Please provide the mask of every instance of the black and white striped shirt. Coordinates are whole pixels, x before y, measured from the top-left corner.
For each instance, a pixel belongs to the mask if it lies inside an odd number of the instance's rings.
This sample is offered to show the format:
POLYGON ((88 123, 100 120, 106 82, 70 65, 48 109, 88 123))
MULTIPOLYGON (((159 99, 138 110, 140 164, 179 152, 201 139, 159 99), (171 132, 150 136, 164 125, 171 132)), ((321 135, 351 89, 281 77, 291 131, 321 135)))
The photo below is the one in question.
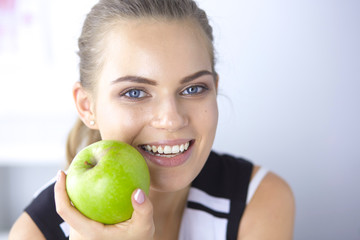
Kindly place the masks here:
MULTIPOLYGON (((187 205, 184 212, 179 235, 179 240, 197 240, 201 239, 212 240, 224 240, 222 239, 235 240, 237 237, 239 224, 245 208, 267 171, 261 168, 250 183, 251 174, 253 169, 253 164, 246 160, 228 155, 220 155, 212 151, 204 167, 200 173, 192 183, 189 193, 187 205)), ((37 225, 42 232, 46 239, 59 240, 64 240, 69 238, 69 227, 56 212, 55 207, 53 187, 54 189, 55 179, 46 184, 41 190, 36 193, 33 200, 25 210, 37 225)))

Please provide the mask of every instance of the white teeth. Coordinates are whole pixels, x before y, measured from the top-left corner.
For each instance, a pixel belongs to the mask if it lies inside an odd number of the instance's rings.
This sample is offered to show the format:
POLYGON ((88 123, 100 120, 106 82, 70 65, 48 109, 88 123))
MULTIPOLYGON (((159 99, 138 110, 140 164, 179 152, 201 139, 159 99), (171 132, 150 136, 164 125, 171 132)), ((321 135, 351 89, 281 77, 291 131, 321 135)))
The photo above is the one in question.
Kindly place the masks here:
MULTIPOLYGON (((170 146, 165 146, 164 149, 164 153, 166 154, 170 154, 172 149, 171 148, 170 146)), ((154 152, 155 152, 155 151, 154 150, 154 152)))
POLYGON ((172 153, 179 153, 179 149, 180 149, 179 145, 174 145, 172 148, 172 153))
POLYGON ((189 146, 189 142, 187 142, 184 147, 185 150, 187 150, 189 146))
POLYGON ((162 154, 176 154, 181 153, 185 151, 189 148, 190 143, 188 141, 187 143, 179 145, 175 145, 171 146, 167 145, 163 146, 158 146, 158 147, 154 145, 150 146, 151 145, 145 145, 144 144, 143 149, 148 151, 150 152, 162 154))

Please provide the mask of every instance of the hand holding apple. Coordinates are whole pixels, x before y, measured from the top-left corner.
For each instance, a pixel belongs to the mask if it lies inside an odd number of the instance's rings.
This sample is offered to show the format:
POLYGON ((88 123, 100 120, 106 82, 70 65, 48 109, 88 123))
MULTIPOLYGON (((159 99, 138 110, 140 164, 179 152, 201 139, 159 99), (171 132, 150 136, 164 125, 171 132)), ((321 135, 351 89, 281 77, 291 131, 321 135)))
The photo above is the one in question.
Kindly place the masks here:
POLYGON ((131 196, 134 190, 138 188, 142 189, 147 195, 149 191, 150 181, 149 171, 146 163, 141 154, 133 146, 121 142, 110 140, 103 140, 90 145, 82 150, 76 155, 69 168, 66 180, 66 189, 69 197, 75 207, 83 214, 89 218, 102 223, 109 224, 115 224, 126 220, 130 218, 133 212, 131 200, 131 196))

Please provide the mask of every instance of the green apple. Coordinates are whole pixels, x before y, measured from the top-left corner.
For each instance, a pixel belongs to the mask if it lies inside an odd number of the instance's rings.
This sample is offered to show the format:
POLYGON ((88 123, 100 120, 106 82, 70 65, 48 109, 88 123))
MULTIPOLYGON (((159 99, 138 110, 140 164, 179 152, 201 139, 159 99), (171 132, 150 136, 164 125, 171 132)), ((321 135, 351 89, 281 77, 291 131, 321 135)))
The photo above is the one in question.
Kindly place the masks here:
POLYGON ((67 172, 66 187, 68 195, 73 205, 83 214, 89 218, 105 224, 114 224, 130 219, 133 211, 131 200, 131 196, 134 190, 138 188, 142 189, 147 195, 149 191, 150 181, 149 171, 145 161, 141 154, 133 147, 125 143, 111 140, 102 140, 86 147, 77 154, 73 160, 67 172))

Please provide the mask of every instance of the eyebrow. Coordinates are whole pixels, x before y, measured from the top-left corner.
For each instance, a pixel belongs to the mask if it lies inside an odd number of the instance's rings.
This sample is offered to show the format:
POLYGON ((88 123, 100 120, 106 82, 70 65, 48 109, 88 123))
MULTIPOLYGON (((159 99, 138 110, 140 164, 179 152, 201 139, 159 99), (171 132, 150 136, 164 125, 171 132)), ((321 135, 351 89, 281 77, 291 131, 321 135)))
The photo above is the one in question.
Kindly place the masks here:
POLYGON ((143 77, 137 76, 126 76, 118 78, 116 80, 112 81, 112 85, 113 84, 126 81, 130 82, 141 83, 151 85, 157 85, 157 83, 153 80, 148 79, 143 77))
POLYGON ((192 81, 204 75, 209 75, 213 76, 215 75, 211 72, 207 70, 204 70, 197 72, 189 76, 183 78, 180 82, 182 84, 184 84, 192 81))
MULTIPOLYGON (((156 81, 149 79, 144 77, 136 76, 129 75, 129 76, 120 77, 111 82, 113 84, 126 81, 131 82, 146 84, 155 86, 158 85, 156 81)), ((182 79, 181 79, 180 83, 183 84, 190 82, 204 75, 209 75, 213 76, 215 75, 211 72, 207 70, 202 70, 191 75, 187 76, 182 79)))

